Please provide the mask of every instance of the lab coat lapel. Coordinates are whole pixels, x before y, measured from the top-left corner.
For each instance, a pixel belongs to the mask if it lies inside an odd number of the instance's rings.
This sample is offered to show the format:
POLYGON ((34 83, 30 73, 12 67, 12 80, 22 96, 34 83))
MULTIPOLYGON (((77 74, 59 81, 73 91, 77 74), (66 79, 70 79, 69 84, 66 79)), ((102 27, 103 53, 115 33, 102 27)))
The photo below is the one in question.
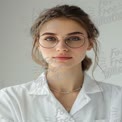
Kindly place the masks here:
POLYGON ((97 92, 102 92, 103 91, 98 85, 96 81, 94 80, 89 76, 85 73, 84 74, 84 81, 83 86, 78 95, 74 103, 70 112, 71 115, 75 114, 75 113, 81 109, 91 101, 91 99, 89 95, 90 94, 95 94, 97 92))

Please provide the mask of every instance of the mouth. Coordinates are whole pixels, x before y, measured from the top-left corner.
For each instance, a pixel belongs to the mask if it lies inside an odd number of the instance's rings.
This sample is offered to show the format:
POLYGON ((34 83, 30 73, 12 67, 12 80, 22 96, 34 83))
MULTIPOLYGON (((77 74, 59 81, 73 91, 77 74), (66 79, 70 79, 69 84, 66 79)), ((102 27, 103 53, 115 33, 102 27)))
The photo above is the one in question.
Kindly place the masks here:
POLYGON ((68 60, 72 58, 73 57, 53 57, 54 59, 59 60, 68 60))

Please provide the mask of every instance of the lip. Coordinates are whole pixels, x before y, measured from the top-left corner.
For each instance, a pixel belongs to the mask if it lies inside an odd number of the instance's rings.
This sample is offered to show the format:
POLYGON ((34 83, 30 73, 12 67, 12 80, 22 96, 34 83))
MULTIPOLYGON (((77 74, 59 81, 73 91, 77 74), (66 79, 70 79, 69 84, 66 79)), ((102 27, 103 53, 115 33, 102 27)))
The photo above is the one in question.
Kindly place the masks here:
POLYGON ((55 59, 60 60, 68 60, 72 58, 73 57, 61 56, 52 57, 55 59))

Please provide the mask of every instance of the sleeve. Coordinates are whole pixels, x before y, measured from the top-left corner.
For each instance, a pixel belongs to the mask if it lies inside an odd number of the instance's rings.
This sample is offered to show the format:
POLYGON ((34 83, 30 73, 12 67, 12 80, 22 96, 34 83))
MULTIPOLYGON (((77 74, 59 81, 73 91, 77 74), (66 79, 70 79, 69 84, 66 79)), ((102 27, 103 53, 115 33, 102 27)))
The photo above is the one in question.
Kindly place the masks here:
POLYGON ((12 118, 12 114, 11 107, 10 108, 11 103, 9 98, 5 91, 4 90, 0 90, 0 122, 14 122, 12 118))

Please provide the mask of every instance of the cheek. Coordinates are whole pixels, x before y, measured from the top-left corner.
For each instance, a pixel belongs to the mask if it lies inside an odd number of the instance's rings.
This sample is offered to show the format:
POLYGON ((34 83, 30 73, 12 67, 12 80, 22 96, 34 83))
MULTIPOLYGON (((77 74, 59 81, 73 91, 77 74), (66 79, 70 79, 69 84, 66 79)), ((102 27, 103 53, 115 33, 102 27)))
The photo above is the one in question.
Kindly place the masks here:
POLYGON ((74 51, 77 55, 81 55, 85 53, 86 53, 87 49, 85 46, 80 48, 74 50, 74 51))
POLYGON ((44 57, 48 55, 50 51, 47 50, 47 49, 39 47, 38 49, 39 51, 42 55, 44 57))
POLYGON ((48 50, 44 48, 39 48, 39 52, 40 52, 43 58, 47 63, 51 62, 51 57, 50 59, 51 56, 51 52, 53 51, 49 50, 48 50))
POLYGON ((77 49, 75 52, 77 59, 78 60, 82 61, 85 57, 87 49, 85 48, 79 48, 81 49, 77 49))

